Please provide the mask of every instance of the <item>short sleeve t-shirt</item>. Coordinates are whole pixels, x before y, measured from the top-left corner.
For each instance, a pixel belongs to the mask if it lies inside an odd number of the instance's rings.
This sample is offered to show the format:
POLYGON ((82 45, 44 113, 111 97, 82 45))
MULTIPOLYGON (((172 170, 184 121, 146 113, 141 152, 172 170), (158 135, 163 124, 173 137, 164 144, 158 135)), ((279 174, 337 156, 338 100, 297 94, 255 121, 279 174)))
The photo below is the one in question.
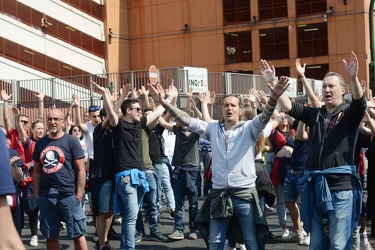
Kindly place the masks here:
POLYGON ((39 193, 41 195, 48 195, 49 189, 54 188, 58 190, 60 194, 70 195, 74 195, 76 191, 76 173, 74 164, 74 160, 84 158, 84 153, 78 139, 65 133, 62 137, 56 140, 51 140, 48 135, 38 140, 36 144, 33 156, 34 161, 42 164, 41 181, 41 185, 39 193))
POLYGON ((16 193, 16 190, 14 184, 10 167, 8 148, 7 148, 5 140, 5 137, 2 132, 0 135, 0 150, 1 154, 0 161, 0 196, 6 195, 8 194, 12 194, 16 193))
POLYGON ((192 131, 188 137, 182 129, 177 127, 178 126, 173 126, 173 130, 176 135, 176 140, 173 158, 172 163, 173 166, 199 166, 199 140, 200 136, 192 131))
POLYGON ((147 121, 146 117, 142 117, 139 123, 134 123, 122 120, 119 120, 117 126, 113 128, 113 135, 115 158, 115 173, 136 168, 142 169, 144 165, 143 161, 142 150, 142 128, 146 127, 146 123, 147 121))

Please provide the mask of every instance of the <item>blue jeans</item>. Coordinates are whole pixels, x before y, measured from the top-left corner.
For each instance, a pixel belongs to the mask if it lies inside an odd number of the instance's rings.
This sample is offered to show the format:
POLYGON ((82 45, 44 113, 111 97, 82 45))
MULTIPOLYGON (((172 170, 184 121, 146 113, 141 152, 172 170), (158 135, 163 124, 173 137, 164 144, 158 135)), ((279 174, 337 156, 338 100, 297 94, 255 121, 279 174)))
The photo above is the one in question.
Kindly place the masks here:
POLYGON ((122 228, 120 244, 120 250, 127 249, 135 249, 135 226, 138 213, 144 194, 142 186, 138 185, 134 185, 127 183, 128 179, 123 177, 118 183, 117 187, 117 191, 121 198, 121 202, 123 203, 124 211, 121 211, 122 221, 122 228))
POLYGON ((165 163, 162 163, 162 181, 161 183, 165 193, 167 200, 169 208, 174 209, 175 209, 175 200, 173 190, 172 188, 170 175, 168 167, 165 163))
POLYGON ((334 250, 351 250, 351 245, 353 229, 352 221, 353 201, 353 190, 345 190, 341 191, 335 191, 331 192, 333 208, 335 209, 326 213, 322 212, 318 206, 314 206, 313 215, 311 219, 311 238, 310 249, 315 250, 329 249, 334 250), (329 240, 327 240, 322 228, 322 219, 328 219, 329 223, 329 240))
MULTIPOLYGON (((145 193, 144 196, 144 200, 147 204, 146 214, 149 224, 150 233, 151 235, 155 235, 158 231, 157 216, 158 218, 157 203, 157 186, 156 175, 153 173, 145 173, 147 181, 149 185, 149 192, 145 193)), ((136 231, 139 232, 145 232, 144 227, 144 225, 142 219, 142 213, 138 213, 141 215, 137 217, 136 226, 136 231)))
POLYGON ((191 179, 194 190, 192 193, 186 186, 186 174, 181 171, 176 178, 172 178, 172 185, 174 193, 176 205, 175 212, 175 229, 184 232, 184 207, 185 195, 187 196, 189 203, 189 227, 191 231, 196 229, 194 225, 194 221, 198 213, 198 191, 199 179, 192 175, 191 174, 191 179))
POLYGON ((156 178, 157 188, 156 195, 157 209, 158 217, 160 217, 161 209, 161 202, 162 184, 162 176, 163 168, 162 164, 153 164, 154 169, 156 178))
POLYGON ((276 191, 277 207, 277 213, 280 226, 286 225, 287 224, 286 213, 285 204, 284 191, 284 187, 282 183, 281 182, 276 186, 275 191, 276 191))
MULTIPOLYGON (((255 250, 259 249, 257 241, 257 236, 255 218, 255 205, 251 202, 232 196, 233 212, 237 217, 241 227, 242 231, 243 239, 247 250, 255 250)), ((227 229, 231 218, 229 217, 224 219, 211 219, 210 222, 209 248, 211 250, 223 249, 225 242, 227 229)), ((213 204, 215 200, 214 199, 210 202, 213 204)))
POLYGON ((300 174, 292 174, 289 170, 284 181, 284 195, 285 201, 297 202, 300 196, 302 200, 304 190, 307 182, 307 177, 305 177, 302 171, 300 174))

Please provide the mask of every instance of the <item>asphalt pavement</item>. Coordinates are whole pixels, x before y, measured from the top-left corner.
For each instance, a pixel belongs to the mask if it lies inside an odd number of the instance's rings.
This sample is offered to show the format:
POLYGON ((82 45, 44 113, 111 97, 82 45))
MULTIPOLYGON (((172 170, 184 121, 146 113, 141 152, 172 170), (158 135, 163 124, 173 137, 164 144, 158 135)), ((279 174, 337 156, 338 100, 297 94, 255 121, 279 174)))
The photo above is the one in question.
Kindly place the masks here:
MULTIPOLYGON (((157 242, 149 240, 149 233, 148 224, 145 224, 146 234, 146 239, 136 244, 136 249, 149 250, 159 250, 176 249, 181 250, 186 249, 207 249, 205 243, 198 233, 198 240, 188 240, 189 231, 187 226, 185 233, 185 239, 179 241, 161 242, 157 242)), ((310 249, 306 246, 302 246, 295 243, 285 243, 280 240, 281 232, 281 228, 278 223, 276 207, 273 212, 267 213, 267 219, 271 231, 275 234, 276 238, 268 240, 266 244, 266 249, 287 249, 289 250, 310 249)), ((38 232, 39 242, 39 247, 31 247, 28 245, 30 240, 30 231, 28 227, 28 221, 25 222, 25 227, 22 232, 22 240, 25 245, 26 249, 32 249, 37 250, 42 249, 46 249, 45 239, 43 237, 40 232, 38 232)), ((163 235, 167 236, 173 232, 174 221, 170 218, 168 213, 164 213, 160 219, 159 230, 163 235)), ((60 239, 61 249, 74 249, 73 241, 66 236, 66 230, 62 230, 60 234, 60 239)), ((93 238, 95 229, 92 223, 89 223, 87 229, 86 237, 89 250, 94 249, 94 243, 93 238)), ((120 245, 118 240, 111 240, 111 245, 118 249, 120 245)), ((121 233, 121 224, 115 224, 114 229, 119 233, 121 233)), ((371 236, 371 225, 369 220, 367 226, 368 236, 371 236)), ((185 214, 185 221, 187 221, 188 215, 188 205, 186 201, 185 214)), ((369 240, 373 248, 375 248, 375 239, 369 238, 369 240)), ((292 230, 292 224, 289 216, 288 218, 288 224, 289 230, 292 230)), ((199 205, 203 204, 203 198, 199 198, 199 205)), ((24 217, 27 221, 27 216, 24 217)))

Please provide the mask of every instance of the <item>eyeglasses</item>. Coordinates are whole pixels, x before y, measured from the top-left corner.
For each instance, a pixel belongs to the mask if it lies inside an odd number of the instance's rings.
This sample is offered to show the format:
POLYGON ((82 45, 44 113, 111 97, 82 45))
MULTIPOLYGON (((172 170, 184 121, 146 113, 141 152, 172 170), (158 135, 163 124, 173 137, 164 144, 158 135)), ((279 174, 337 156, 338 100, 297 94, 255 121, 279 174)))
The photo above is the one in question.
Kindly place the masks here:
POLYGON ((142 109, 139 107, 135 107, 137 108, 128 108, 131 110, 136 110, 138 112, 142 112, 142 109))
POLYGON ((19 122, 26 124, 28 124, 29 121, 27 120, 22 120, 19 122))
POLYGON ((52 118, 50 117, 46 119, 50 122, 53 121, 57 121, 56 122, 64 120, 63 118, 52 118))
POLYGON ((100 106, 90 106, 89 109, 89 111, 96 111, 100 110, 100 106))
POLYGON ((73 132, 81 132, 81 130, 77 128, 75 128, 74 127, 73 132))

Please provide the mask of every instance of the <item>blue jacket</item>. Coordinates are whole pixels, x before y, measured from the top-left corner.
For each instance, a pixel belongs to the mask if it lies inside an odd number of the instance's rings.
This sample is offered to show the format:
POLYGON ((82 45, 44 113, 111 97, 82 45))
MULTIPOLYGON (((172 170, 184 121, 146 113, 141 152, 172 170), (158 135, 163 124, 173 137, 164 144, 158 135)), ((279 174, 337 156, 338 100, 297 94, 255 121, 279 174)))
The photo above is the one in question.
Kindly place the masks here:
POLYGON ((325 177, 330 174, 350 174, 356 181, 355 189, 353 191, 353 206, 352 217, 353 221, 358 221, 359 216, 361 211, 362 199, 362 189, 361 184, 356 174, 356 166, 346 166, 330 168, 323 171, 316 170, 312 171, 305 171, 304 175, 308 175, 308 181, 305 188, 303 196, 303 201, 301 207, 301 220, 304 222, 303 227, 306 232, 310 232, 312 214, 315 206, 319 207, 324 212, 328 212, 334 210, 332 203, 332 199, 330 190, 325 177))

